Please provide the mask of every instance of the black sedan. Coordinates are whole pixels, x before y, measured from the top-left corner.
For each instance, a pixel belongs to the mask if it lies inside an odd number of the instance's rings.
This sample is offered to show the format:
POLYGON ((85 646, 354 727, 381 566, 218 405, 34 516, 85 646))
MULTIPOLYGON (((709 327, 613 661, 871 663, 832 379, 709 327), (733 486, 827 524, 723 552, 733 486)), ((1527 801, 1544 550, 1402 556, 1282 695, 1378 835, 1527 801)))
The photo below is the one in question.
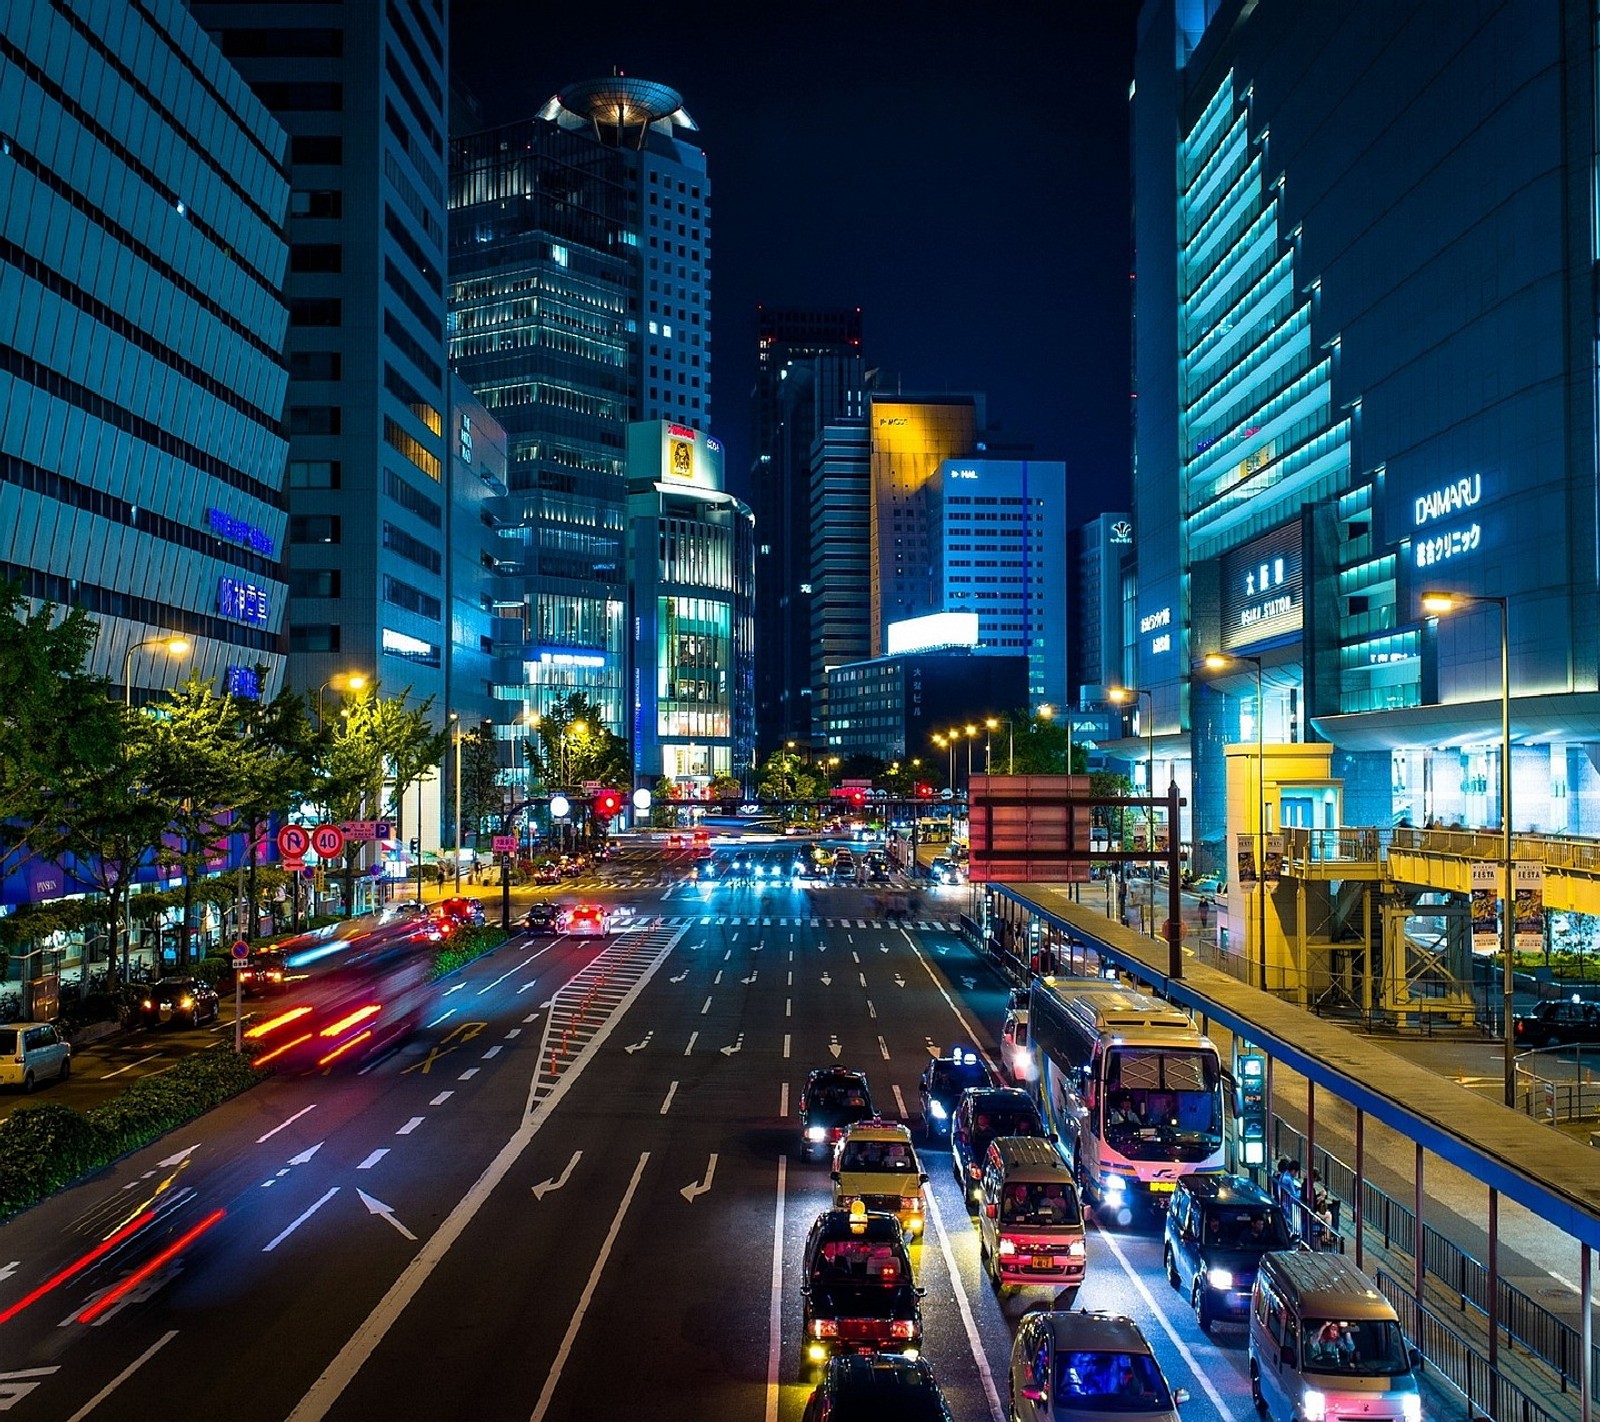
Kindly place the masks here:
POLYGON ((922 1343, 921 1291, 912 1285, 911 1261, 902 1229, 895 1215, 867 1211, 859 1201, 852 1208, 823 1210, 810 1229, 802 1261, 804 1364, 817 1368, 836 1355, 889 1353, 918 1357, 922 1343))
POLYGON ((1530 1013, 1516 1015, 1514 1019, 1515 1044, 1522 1047, 1532 1048, 1595 1043, 1600 1041, 1600 1003, 1574 999, 1539 1003, 1530 1013))
POLYGON ((822 1380, 809 1399, 801 1422, 881 1422, 888 1417, 904 1422, 951 1422, 951 1416, 930 1364, 924 1359, 882 1354, 835 1357, 828 1365, 822 1380))
POLYGON ((948 1136, 956 1104, 964 1090, 994 1085, 990 1074, 975 1051, 957 1047, 947 1056, 931 1058, 919 1081, 919 1093, 926 1137, 929 1141, 948 1136))
POLYGON ((558 931, 558 916, 562 905, 554 902, 534 903, 523 916, 521 920, 521 926, 530 933, 553 934, 558 931))
POLYGON ((865 1073, 840 1066, 812 1070, 808 1075, 802 1094, 799 1113, 801 1129, 800 1156, 801 1160, 829 1154, 850 1125, 857 1121, 873 1118, 875 1114, 865 1073))
POLYGON ((220 997, 211 985, 193 977, 165 977, 153 984, 139 1001, 139 1017, 147 1025, 179 1023, 196 1026, 217 1020, 220 1010, 220 997))

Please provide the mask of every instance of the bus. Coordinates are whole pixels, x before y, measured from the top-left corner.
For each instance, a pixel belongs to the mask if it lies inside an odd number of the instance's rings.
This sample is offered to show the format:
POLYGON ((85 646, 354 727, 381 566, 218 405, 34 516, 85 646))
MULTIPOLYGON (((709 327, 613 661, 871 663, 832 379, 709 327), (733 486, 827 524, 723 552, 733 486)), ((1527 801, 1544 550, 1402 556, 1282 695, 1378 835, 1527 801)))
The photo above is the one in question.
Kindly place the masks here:
POLYGON ((1197 1030, 1186 1013, 1156 998, 1103 978, 1036 977, 1031 988, 1029 1022, 1033 1071, 1041 1106, 1084 1196, 1126 1224, 1137 1207, 1163 1213, 1181 1173, 1225 1169, 1222 1065, 1216 1047, 1197 1030))

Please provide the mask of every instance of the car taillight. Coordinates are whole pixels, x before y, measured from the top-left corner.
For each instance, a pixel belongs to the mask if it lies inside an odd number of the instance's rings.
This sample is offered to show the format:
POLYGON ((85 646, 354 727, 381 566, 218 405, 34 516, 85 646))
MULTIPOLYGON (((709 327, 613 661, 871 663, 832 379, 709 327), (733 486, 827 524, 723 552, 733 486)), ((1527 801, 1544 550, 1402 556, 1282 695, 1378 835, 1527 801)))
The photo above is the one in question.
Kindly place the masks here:
POLYGON ((915 1323, 910 1320, 896 1320, 891 1323, 890 1334, 892 1338, 904 1340, 915 1336, 915 1323))
POLYGON ((811 1322, 811 1335, 816 1338, 838 1337, 838 1325, 835 1320, 827 1319, 818 1319, 811 1322))

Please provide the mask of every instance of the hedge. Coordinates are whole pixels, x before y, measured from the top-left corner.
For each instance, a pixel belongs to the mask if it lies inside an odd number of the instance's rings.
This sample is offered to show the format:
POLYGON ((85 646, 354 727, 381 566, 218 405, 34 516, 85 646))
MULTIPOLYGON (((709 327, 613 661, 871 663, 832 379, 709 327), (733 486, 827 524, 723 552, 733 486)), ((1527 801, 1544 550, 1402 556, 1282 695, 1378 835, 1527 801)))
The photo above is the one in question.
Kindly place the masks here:
POLYGON ((20 1107, 0 1124, 0 1220, 24 1210, 78 1178, 150 1143, 165 1133, 201 1115, 270 1075, 222 1044, 184 1059, 168 1072, 134 1081, 114 1099, 84 1113, 64 1105, 45 1103, 20 1107))
POLYGON ((506 931, 496 925, 460 928, 437 953, 431 978, 436 981, 468 963, 500 946, 509 936, 506 931))

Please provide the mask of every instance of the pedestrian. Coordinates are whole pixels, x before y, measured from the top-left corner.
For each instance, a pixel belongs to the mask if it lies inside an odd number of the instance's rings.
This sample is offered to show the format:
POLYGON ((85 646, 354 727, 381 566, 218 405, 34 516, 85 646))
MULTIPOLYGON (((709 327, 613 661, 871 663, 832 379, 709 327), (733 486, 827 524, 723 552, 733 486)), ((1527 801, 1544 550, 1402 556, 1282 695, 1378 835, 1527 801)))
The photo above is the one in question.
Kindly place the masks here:
POLYGON ((1198 917, 1200 926, 1203 931, 1207 927, 1209 914, 1209 908, 1210 902, 1208 898, 1202 897, 1199 902, 1198 907, 1198 917))

